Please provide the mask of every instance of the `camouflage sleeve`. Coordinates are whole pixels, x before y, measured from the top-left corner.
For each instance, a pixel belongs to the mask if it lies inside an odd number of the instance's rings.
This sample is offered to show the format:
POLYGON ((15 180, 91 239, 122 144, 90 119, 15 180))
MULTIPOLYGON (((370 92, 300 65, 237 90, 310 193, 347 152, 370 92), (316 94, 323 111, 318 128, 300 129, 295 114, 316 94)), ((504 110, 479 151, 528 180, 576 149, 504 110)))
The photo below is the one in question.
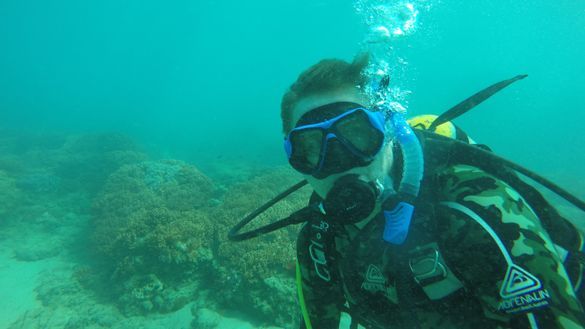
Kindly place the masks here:
POLYGON ((443 193, 438 222, 443 254, 449 267, 480 302, 487 317, 499 320, 514 328, 583 328, 585 318, 582 307, 575 295, 572 284, 552 241, 531 208, 519 194, 504 182, 476 168, 467 166, 454 166, 443 171, 437 178, 443 193))
POLYGON ((327 268, 326 259, 318 242, 316 243, 311 239, 308 225, 307 223, 300 233, 297 242, 297 290, 303 318, 301 328, 314 329, 336 329, 339 327, 340 311, 339 306, 343 304, 343 294, 339 284, 335 284, 331 278, 331 274, 327 268))

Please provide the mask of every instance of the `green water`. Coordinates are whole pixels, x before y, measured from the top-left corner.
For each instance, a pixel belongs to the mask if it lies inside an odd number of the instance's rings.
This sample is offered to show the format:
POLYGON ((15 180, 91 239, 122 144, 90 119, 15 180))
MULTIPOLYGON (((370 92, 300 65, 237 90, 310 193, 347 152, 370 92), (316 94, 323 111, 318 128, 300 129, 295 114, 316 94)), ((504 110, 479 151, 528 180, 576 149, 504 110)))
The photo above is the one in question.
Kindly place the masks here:
MULTIPOLYGON (((124 164, 133 165, 142 160, 177 159, 200 169, 215 185, 205 216, 232 216, 226 198, 255 189, 248 185, 232 189, 234 182, 246 182, 265 169, 287 164, 283 149, 279 108, 282 95, 302 70, 324 58, 350 59, 364 48, 369 28, 351 0, 214 1, 208 0, 159 2, 144 0, 60 1, 0 0, 0 189, 0 238, 1 252, 0 300, 16 300, 0 316, 0 328, 40 328, 42 323, 55 328, 143 327, 146 320, 154 328, 188 328, 192 317, 203 308, 196 303, 180 310, 124 308, 119 296, 125 282, 119 280, 104 288, 106 273, 95 256, 94 230, 96 211, 103 211, 98 201, 107 198, 104 186, 109 175, 124 164), (78 296, 84 297, 82 313, 96 305, 101 322, 73 316, 78 296), (75 283, 75 294, 61 293, 72 289, 68 280, 75 283), (46 317, 55 308, 62 310, 56 317, 46 317)), ((490 84, 524 73, 529 77, 517 82, 456 121, 476 141, 490 145, 496 152, 548 176, 578 196, 585 197, 583 125, 585 121, 585 1, 575 0, 418 1, 412 1, 418 13, 414 31, 387 44, 390 50, 393 69, 392 85, 408 92, 402 103, 411 115, 427 113, 438 114, 490 84)), ((245 319, 257 327, 275 325, 260 314, 239 314, 219 303, 215 311, 229 315, 221 326, 248 328, 236 318, 245 319)), ((271 180, 282 179, 278 172, 259 179, 263 199, 280 188, 271 180)), ((366 5, 394 5, 396 1, 363 1, 366 5)), ((164 171, 179 166, 156 163, 164 171)))

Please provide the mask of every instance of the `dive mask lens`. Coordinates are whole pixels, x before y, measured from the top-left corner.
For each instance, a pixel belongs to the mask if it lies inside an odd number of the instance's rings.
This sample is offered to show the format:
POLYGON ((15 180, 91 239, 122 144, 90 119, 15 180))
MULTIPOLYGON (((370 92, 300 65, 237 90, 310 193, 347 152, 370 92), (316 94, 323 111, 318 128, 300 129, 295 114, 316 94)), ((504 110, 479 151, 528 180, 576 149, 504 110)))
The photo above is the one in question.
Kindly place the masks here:
POLYGON ((323 143, 323 135, 324 131, 320 129, 303 129, 305 130, 294 131, 289 135, 289 139, 291 146, 291 153, 289 157, 289 161, 293 167, 300 172, 308 174, 320 167, 319 166, 323 143))
POLYGON ((336 134, 346 141, 346 143, 351 145, 357 152, 361 153, 365 156, 373 156, 379 151, 382 146, 384 140, 384 136, 381 125, 376 125, 370 120, 370 116, 374 117, 377 115, 372 112, 365 112, 368 110, 361 110, 354 112, 352 116, 347 116, 339 120, 335 126, 336 134))

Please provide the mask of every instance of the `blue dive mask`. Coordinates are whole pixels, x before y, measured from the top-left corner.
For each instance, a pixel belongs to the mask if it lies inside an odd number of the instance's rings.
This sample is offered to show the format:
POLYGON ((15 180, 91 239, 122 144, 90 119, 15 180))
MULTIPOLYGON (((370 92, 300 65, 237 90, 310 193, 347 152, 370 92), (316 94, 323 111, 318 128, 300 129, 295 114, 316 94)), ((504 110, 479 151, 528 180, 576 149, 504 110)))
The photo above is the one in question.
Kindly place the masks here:
POLYGON ((311 175, 319 179, 357 167, 365 166, 371 163, 384 144, 385 118, 383 113, 369 110, 358 104, 347 102, 336 102, 319 107, 308 112, 302 116, 297 125, 286 137, 284 144, 288 159, 292 167, 301 173, 311 175))

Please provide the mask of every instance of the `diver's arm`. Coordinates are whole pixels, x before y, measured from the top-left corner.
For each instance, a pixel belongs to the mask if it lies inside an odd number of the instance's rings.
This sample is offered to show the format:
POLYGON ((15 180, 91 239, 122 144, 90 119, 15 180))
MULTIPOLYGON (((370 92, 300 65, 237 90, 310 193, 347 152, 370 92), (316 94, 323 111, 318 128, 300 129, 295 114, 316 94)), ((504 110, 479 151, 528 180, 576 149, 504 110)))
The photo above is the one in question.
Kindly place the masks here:
POLYGON ((573 290, 572 285, 552 242, 542 227, 539 220, 521 196, 505 183, 474 168, 466 167, 451 171, 441 178, 444 190, 450 191, 446 201, 442 203, 440 221, 443 232, 448 232, 444 241, 445 257, 454 271, 482 305, 486 316, 509 324, 513 328, 567 329, 572 328, 583 328, 585 317, 583 310, 573 290))
POLYGON ((307 226, 305 226, 299 235, 297 243, 297 289, 302 316, 300 329, 337 329, 339 325, 340 313, 338 306, 343 299, 343 295, 338 285, 331 282, 327 282, 320 278, 309 252, 310 240, 307 226))

